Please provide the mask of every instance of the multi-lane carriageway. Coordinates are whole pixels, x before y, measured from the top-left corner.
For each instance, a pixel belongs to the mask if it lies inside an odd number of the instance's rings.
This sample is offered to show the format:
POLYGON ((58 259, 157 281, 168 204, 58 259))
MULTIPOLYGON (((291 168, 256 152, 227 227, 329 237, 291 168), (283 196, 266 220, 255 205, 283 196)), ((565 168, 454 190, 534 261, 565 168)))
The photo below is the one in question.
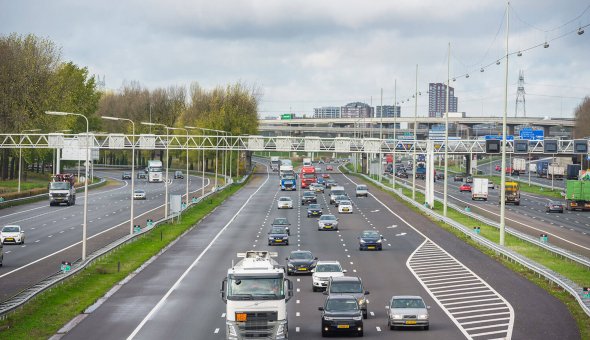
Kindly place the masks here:
MULTIPOLYGON (((81 256, 82 221, 84 197, 83 193, 77 193, 76 205, 68 206, 50 207, 47 200, 0 210, 0 225, 17 224, 24 229, 26 238, 25 245, 5 245, 3 265, 0 269, 0 301, 6 300, 20 291, 35 284, 53 273, 59 271, 61 262, 65 260, 73 262, 81 256)), ((120 181, 121 171, 96 171, 97 176, 111 179, 114 184, 92 190, 88 193, 88 255, 113 241, 129 234, 130 202, 130 181, 120 181)), ((146 190, 146 200, 134 201, 135 223, 145 227, 147 218, 156 221, 164 216, 164 183, 148 183, 144 179, 135 181, 135 188, 146 190)), ((170 179, 169 190, 170 194, 186 194, 186 179, 174 180, 170 179)), ((202 178, 190 175, 189 180, 189 191, 197 196, 201 194, 202 178)), ((205 179, 205 185, 209 184, 209 179, 205 179)))
MULTIPOLYGON (((365 337, 371 339, 411 338, 416 339, 494 339, 501 338, 524 339, 576 339, 580 337, 575 322, 564 305, 541 289, 438 227, 429 220, 400 204, 387 194, 373 189, 368 198, 354 198, 354 182, 359 180, 340 174, 331 175, 346 188, 356 207, 352 215, 340 215, 340 231, 318 231, 315 219, 306 217, 306 207, 299 206, 301 191, 284 193, 279 190, 276 174, 268 173, 266 167, 259 165, 251 181, 149 265, 132 277, 91 313, 78 317, 64 339, 124 339, 223 339, 225 335, 225 305, 219 295, 220 284, 237 252, 253 249, 270 249, 279 253, 278 260, 282 263, 291 250, 309 249, 321 260, 339 260, 349 275, 360 276, 369 292, 369 317, 365 322, 365 337), (387 325, 385 305, 393 294, 417 294, 423 296, 430 307, 430 330, 389 331, 387 325), (273 217, 287 216, 293 226, 290 246, 266 246, 266 234, 273 217), (382 252, 359 252, 357 236, 364 229, 380 230, 386 241, 382 252), (276 199, 283 195, 292 196, 296 204, 293 210, 277 210, 276 199)), ((292 276, 295 292, 288 304, 290 339, 320 339, 320 312, 316 309, 324 303, 325 295, 312 292, 310 276, 292 276)), ((318 196, 325 213, 337 211, 327 203, 326 194, 318 196)))

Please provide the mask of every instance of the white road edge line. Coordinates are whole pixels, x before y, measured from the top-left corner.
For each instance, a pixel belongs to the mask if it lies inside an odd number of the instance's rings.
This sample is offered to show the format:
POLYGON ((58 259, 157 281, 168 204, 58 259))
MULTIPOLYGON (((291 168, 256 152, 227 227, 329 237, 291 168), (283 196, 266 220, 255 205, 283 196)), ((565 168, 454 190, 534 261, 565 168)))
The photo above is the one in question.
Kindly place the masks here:
POLYGON ((255 192, 250 195, 250 196, 244 204, 232 217, 228 222, 216 235, 207 246, 199 255, 193 262, 183 273, 174 284, 160 300, 151 310, 134 330, 127 338, 129 340, 134 338, 152 316, 163 306, 167 299, 171 294, 180 284, 192 269, 200 260, 206 253, 221 235, 236 218, 241 212, 248 204, 253 197, 263 188, 270 178, 269 172, 267 170, 267 178, 264 183, 262 183, 255 192))

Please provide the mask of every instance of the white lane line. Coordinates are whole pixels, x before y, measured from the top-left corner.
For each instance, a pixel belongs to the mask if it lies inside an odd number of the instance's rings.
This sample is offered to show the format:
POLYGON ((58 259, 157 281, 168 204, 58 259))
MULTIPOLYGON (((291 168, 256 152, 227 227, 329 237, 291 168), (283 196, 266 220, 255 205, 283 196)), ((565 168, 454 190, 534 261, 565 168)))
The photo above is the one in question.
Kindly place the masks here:
POLYGON ((296 327, 295 331, 296 329, 296 332, 300 332, 300 327, 296 327))
POLYGON ((217 328, 214 330, 214 334, 220 333, 219 332, 219 330, 221 329, 217 328))
POLYGON ((176 289, 188 274, 208 251, 221 235, 233 222, 236 218, 248 204, 252 199, 264 186, 270 179, 269 173, 267 171, 267 179, 259 186, 257 190, 253 192, 243 205, 238 210, 227 223, 215 236, 207 246, 177 280, 173 285, 159 301, 150 311, 133 331, 127 338, 129 340, 133 339, 148 321, 164 304, 173 291, 176 289))

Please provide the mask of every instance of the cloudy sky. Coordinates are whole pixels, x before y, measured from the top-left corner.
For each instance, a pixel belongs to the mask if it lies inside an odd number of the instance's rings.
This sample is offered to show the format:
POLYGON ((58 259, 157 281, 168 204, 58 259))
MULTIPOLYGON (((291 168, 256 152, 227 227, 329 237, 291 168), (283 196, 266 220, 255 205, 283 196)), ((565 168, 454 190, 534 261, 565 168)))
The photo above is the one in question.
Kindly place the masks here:
MULTIPOLYGON (((137 81, 150 88, 174 85, 188 85, 195 81, 206 87, 241 81, 262 88, 260 115, 264 117, 289 112, 311 115, 314 107, 343 105, 357 100, 379 106, 382 87, 384 104, 394 102, 394 81, 397 80, 397 99, 402 107, 402 116, 414 116, 414 102, 408 102, 415 90, 416 65, 418 65, 418 90, 422 92, 418 102, 418 116, 427 115, 428 103, 426 92, 429 82, 447 82, 447 45, 451 44, 450 68, 460 111, 473 115, 496 116, 503 112, 505 58, 499 67, 494 62, 505 55, 505 2, 498 0, 360 0, 305 0, 293 1, 273 0, 111 1, 37 0, 0 0, 0 34, 34 34, 51 39, 62 48, 63 59, 88 67, 91 73, 106 76, 106 88, 118 90, 124 82, 137 81), (482 74, 479 69, 490 64, 482 74)), ((510 12, 510 52, 516 52, 549 41, 550 48, 537 47, 509 58, 508 113, 514 115, 519 69, 525 74, 526 108, 528 116, 571 117, 575 108, 590 91, 590 26, 584 35, 575 34, 578 27, 590 24, 590 0, 512 0, 510 12)))

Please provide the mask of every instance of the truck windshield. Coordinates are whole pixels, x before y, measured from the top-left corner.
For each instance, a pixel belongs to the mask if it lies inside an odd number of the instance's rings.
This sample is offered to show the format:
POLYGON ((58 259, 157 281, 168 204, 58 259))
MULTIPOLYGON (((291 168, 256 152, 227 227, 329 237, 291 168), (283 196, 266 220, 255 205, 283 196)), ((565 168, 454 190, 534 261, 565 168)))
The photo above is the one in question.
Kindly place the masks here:
POLYGON ((272 277, 230 276, 228 282, 228 300, 256 300, 267 299, 271 300, 284 299, 284 289, 282 277, 278 276, 272 277))
POLYGON ((147 170, 150 172, 162 172, 162 167, 151 167, 147 170))
POLYGON ((311 179, 315 178, 315 174, 313 173, 304 173, 303 176, 304 179, 311 179))
POLYGON ((284 180, 291 180, 295 179, 294 175, 285 175, 281 178, 284 180))
POLYGON ((70 183, 66 182, 51 182, 50 185, 50 190, 69 190, 70 187, 70 183))

